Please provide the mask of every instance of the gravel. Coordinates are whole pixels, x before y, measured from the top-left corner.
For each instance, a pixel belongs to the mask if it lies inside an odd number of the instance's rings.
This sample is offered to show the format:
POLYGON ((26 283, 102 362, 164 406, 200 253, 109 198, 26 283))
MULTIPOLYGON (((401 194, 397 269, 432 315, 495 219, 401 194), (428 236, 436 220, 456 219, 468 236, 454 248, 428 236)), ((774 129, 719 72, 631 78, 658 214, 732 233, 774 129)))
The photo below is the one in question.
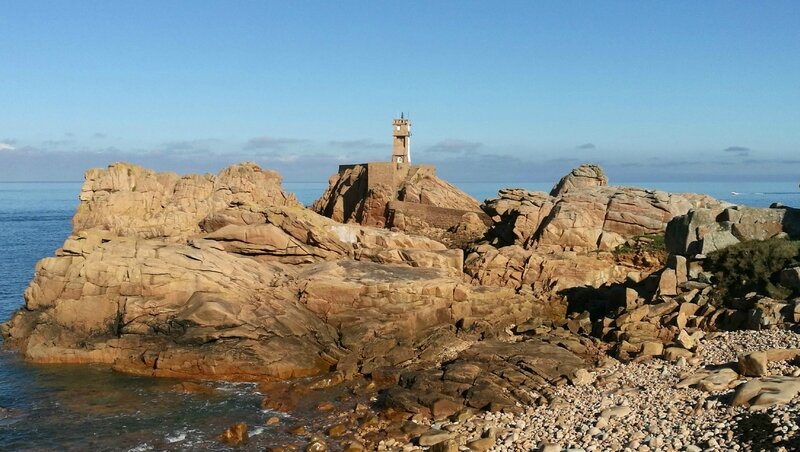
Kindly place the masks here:
MULTIPOLYGON (((800 397, 789 404, 756 410, 728 405, 734 390, 711 394, 693 388, 676 389, 675 384, 684 376, 703 367, 734 363, 740 354, 774 348, 800 348, 800 334, 782 330, 713 333, 701 341, 697 358, 672 364, 659 359, 623 364, 609 358, 606 365, 596 369, 597 379, 593 385, 578 386, 562 385, 545 394, 551 402, 548 406, 524 406, 522 415, 484 412, 461 424, 436 423, 435 427, 452 431, 462 450, 469 450, 464 444, 480 438, 487 429, 496 431, 494 451, 567 450, 599 451, 614 450, 632 451, 765 450, 785 451, 800 450, 800 397)), ((770 375, 800 375, 800 368, 792 363, 779 362, 769 364, 770 375)), ((381 450, 395 449, 384 444, 381 450)), ((406 444, 405 450, 413 449, 406 444)))

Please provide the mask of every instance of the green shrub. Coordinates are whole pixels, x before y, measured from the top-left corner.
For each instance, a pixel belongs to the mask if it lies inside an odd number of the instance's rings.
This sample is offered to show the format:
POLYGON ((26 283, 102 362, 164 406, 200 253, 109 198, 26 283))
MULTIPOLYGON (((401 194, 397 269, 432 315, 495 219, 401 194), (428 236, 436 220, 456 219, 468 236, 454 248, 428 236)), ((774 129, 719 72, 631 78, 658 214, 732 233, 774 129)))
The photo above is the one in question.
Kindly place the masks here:
POLYGON ((779 271, 796 260, 800 252, 800 243, 786 239, 769 239, 762 241, 747 241, 713 252, 708 255, 704 266, 706 270, 713 272, 717 281, 717 288, 715 296, 718 302, 730 296, 739 297, 751 292, 755 292, 778 299, 786 299, 792 292, 778 284, 779 271))
POLYGON ((637 251, 644 251, 654 253, 666 251, 665 244, 665 238, 663 234, 647 234, 645 235, 636 236, 631 240, 635 243, 634 247, 629 244, 630 240, 616 247, 612 252, 614 255, 618 255, 634 253, 637 251))

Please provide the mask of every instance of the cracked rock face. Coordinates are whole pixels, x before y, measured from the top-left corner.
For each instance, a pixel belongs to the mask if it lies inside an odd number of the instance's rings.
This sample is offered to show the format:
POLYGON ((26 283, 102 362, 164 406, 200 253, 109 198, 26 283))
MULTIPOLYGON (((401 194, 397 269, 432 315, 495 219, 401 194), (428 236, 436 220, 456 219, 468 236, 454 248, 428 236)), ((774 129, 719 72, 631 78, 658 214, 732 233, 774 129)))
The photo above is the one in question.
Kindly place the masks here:
POLYGON ((474 286, 463 280, 463 251, 450 249, 431 239, 362 226, 341 224, 302 208, 280 188, 278 175, 251 164, 236 165, 215 176, 184 176, 154 172, 128 164, 114 164, 106 170, 89 170, 74 221, 75 230, 54 256, 39 261, 34 278, 25 293, 25 307, 0 329, 7 343, 21 350, 28 359, 39 362, 108 363, 120 370, 147 375, 248 379, 264 378, 285 379, 314 375, 335 370, 349 374, 389 365, 437 359, 449 343, 430 339, 432 334, 478 323, 488 332, 538 316, 563 317, 563 306, 542 305, 507 288, 474 286))
POLYGON ((500 190, 498 198, 485 202, 484 209, 493 219, 495 223, 487 236, 494 246, 519 245, 523 247, 547 252, 560 251, 578 251, 611 250, 633 236, 664 233, 670 220, 695 208, 719 207, 726 204, 705 195, 691 194, 678 194, 628 187, 604 186, 577 187, 555 196, 518 189, 500 190))
POLYGON ((564 194, 573 189, 608 185, 608 180, 602 168, 597 165, 585 164, 574 169, 560 180, 553 188, 550 193, 551 196, 559 196, 564 194))
POLYGON ((125 163, 115 163, 104 169, 93 169, 86 172, 84 184, 80 194, 80 204, 73 218, 73 233, 95 228, 109 231, 120 236, 133 236, 145 238, 170 238, 177 239, 200 233, 200 221, 217 211, 226 209, 230 206, 259 205, 300 206, 293 195, 286 194, 281 187, 281 176, 276 172, 262 169, 253 163, 236 164, 225 169, 215 176, 209 174, 180 176, 174 173, 157 173, 138 166, 125 163))
POLYGON ((666 232, 665 242, 669 252, 682 255, 707 254, 744 241, 755 240, 763 240, 782 235, 786 235, 793 238, 800 237, 800 209, 788 207, 762 208, 723 205, 718 207, 708 206, 699 206, 669 222, 666 232))
MULTIPOLYGON (((342 223, 355 223, 365 225, 383 227, 388 225, 387 202, 394 200, 445 208, 479 212, 479 202, 453 185, 437 177, 433 167, 412 165, 393 168, 391 174, 380 178, 373 174, 374 181, 368 180, 368 165, 364 164, 346 168, 331 177, 326 191, 312 206, 313 211, 342 223)), ((403 230, 408 229, 393 224, 403 230)))
POLYGON ((465 260, 465 270, 475 283, 511 287, 545 295, 580 286, 598 287, 606 283, 622 281, 627 276, 639 281, 641 268, 616 261, 610 252, 631 239, 642 236, 663 234, 670 220, 695 208, 716 208, 725 204, 708 196, 695 194, 676 194, 630 187, 607 186, 607 179, 600 168, 594 165, 583 165, 565 176, 550 194, 516 189, 501 189, 498 198, 487 201, 482 207, 494 222, 483 242, 470 248, 465 260))

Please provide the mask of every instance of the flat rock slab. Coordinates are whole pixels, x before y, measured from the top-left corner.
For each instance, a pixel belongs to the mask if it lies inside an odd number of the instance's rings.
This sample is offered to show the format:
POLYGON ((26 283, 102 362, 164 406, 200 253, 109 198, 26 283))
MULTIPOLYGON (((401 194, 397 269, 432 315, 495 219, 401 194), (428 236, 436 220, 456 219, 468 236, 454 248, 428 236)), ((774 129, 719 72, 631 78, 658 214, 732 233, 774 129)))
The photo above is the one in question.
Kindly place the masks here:
POLYGON ((616 406, 609 408, 605 409, 600 413, 600 417, 606 419, 618 418, 622 418, 629 415, 633 410, 628 406, 616 406))
POLYGON ((515 411, 517 403, 529 405, 535 402, 530 394, 552 383, 566 383, 572 377, 589 366, 582 357, 558 345, 537 338, 509 344, 498 340, 486 340, 474 344, 440 369, 412 370, 401 373, 398 385, 387 390, 385 401, 388 407, 414 413, 427 413, 437 410, 447 400, 448 411, 454 411, 456 407, 453 402, 479 410, 500 411, 515 411))
POLYGON ((418 442, 420 446, 432 446, 451 439, 454 435, 453 433, 446 431, 431 429, 419 437, 418 442))
POLYGON ((562 347, 549 343, 536 340, 513 343, 507 343, 496 341, 487 341, 479 343, 462 353, 461 358, 467 360, 473 360, 477 362, 497 363, 501 361, 509 363, 538 375, 548 381, 553 381, 559 378, 574 375, 577 370, 586 367, 584 360, 574 353, 562 347))
POLYGON ((680 389, 685 388, 694 387, 707 392, 716 392, 728 389, 734 385, 739 378, 739 374, 731 368, 722 368, 720 369, 699 371, 686 377, 675 386, 680 389))
POLYGON ((732 406, 750 405, 751 406, 767 406, 788 403, 800 393, 800 377, 774 376, 776 377, 767 377, 751 380, 738 387, 731 402, 732 406))

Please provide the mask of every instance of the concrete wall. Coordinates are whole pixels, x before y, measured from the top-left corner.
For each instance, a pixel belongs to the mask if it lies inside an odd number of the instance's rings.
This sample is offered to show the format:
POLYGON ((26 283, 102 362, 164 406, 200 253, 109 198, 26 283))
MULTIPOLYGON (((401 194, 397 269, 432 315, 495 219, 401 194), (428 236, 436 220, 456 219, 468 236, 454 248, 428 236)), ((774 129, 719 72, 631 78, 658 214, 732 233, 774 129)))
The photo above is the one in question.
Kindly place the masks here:
POLYGON ((483 212, 477 212, 464 210, 444 208, 425 204, 414 203, 394 200, 389 202, 387 208, 390 217, 397 213, 401 213, 407 217, 421 219, 431 226, 444 229, 448 229, 453 226, 457 225, 461 220, 464 214, 471 212, 476 213, 487 226, 491 224, 491 219, 483 212))
POLYGON ((390 187, 394 190, 396 190, 399 181, 402 180, 402 176, 398 175, 397 164, 389 162, 371 162, 366 164, 367 170, 367 186, 369 190, 379 185, 390 187))

